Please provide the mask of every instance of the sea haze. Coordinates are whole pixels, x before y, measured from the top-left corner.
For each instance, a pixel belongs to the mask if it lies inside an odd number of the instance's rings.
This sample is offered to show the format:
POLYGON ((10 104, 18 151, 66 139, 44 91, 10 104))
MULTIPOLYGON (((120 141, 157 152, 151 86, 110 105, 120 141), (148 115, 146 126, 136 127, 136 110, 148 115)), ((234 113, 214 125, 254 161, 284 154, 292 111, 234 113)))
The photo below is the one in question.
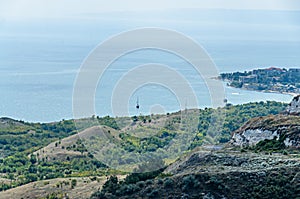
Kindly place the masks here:
MULTIPOLYGON (((295 11, 215 10, 177 10, 170 12, 136 12, 132 13, 118 12, 100 14, 88 13, 58 20, 53 19, 24 21, 10 21, 0 20, 0 116, 11 117, 28 121, 35 121, 46 122, 72 118, 72 99, 73 85, 78 71, 82 62, 93 49, 100 43, 114 35, 127 30, 144 27, 156 27, 172 29, 191 37, 204 47, 211 56, 220 72, 242 71, 273 66, 289 68, 299 67, 300 59, 300 13, 295 11)), ((111 65, 99 82, 96 94, 96 115, 112 115, 111 104, 111 97, 114 87, 122 76, 129 70, 138 65, 155 62, 167 65, 175 69, 189 81, 197 96, 200 108, 210 106, 211 102, 208 90, 202 79, 189 64, 175 55, 156 50, 143 50, 126 55, 119 59, 111 65)), ((130 116, 136 114, 135 105, 138 96, 142 114, 148 114, 152 112, 168 112, 177 111, 180 107, 175 94, 163 87, 154 84, 140 87, 127 102, 130 116)), ((260 101, 273 100, 289 102, 292 97, 287 95, 247 91, 231 88, 226 88, 226 98, 233 104, 245 103, 251 101, 260 101)))

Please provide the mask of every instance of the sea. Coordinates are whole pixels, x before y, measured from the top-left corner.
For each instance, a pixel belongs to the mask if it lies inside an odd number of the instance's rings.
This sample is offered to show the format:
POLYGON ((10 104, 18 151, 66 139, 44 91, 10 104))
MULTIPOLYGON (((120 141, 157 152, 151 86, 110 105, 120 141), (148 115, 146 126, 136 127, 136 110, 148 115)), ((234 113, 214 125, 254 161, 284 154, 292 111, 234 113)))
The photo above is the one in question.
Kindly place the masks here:
MULTIPOLYGON (((49 122, 74 118, 72 105, 74 84, 83 62, 96 46, 115 35, 133 29, 148 27, 153 27, 177 31, 191 38, 204 48, 215 64, 219 73, 226 72, 244 71, 273 66, 283 68, 300 68, 300 11, 231 10, 183 10, 162 11, 95 13, 85 13, 58 19, 52 18, 25 20, 10 20, 0 19, 0 117, 7 117, 32 122, 49 122)), ((95 94, 95 115, 104 116, 118 116, 113 114, 111 101, 114 89, 120 79, 136 66, 151 63, 164 64, 177 71, 188 81, 197 96, 198 108, 211 107, 212 100, 208 89, 202 77, 197 74, 191 65, 177 55, 154 49, 144 49, 132 53, 126 54, 111 64, 99 80, 95 94)), ((181 109, 176 94, 166 86, 155 82, 152 84, 139 86, 128 98, 124 98, 127 105, 128 115, 164 113, 177 111, 181 109), (140 107, 136 109, 137 102, 140 107)), ((224 82, 225 97, 230 104, 239 104, 272 100, 283 102, 291 102, 292 96, 287 94, 267 93, 243 90, 229 87, 224 82)), ((86 118, 91 115, 81 115, 86 118)), ((191 108, 187 102, 186 107, 191 108)), ((141 75, 147 77, 147 73, 141 75)))

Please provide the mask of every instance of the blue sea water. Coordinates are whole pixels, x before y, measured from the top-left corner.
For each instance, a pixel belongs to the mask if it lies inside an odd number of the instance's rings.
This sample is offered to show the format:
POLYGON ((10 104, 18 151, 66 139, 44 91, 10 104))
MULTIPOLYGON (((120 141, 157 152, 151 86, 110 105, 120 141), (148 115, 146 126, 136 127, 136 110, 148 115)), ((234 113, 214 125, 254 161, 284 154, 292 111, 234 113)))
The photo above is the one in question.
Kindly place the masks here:
MULTIPOLYGON (((274 11, 186 10, 179 10, 170 12, 150 13, 118 13, 85 15, 61 20, 8 21, 0 21, 0 115, 30 121, 50 122, 73 117, 72 108, 72 93, 77 74, 83 61, 96 46, 111 36, 130 29, 145 27, 156 27, 172 29, 191 37, 206 49, 220 72, 242 71, 273 66, 289 68, 300 67, 300 13, 295 11, 274 11)), ((168 53, 155 50, 143 50, 124 56, 110 66, 99 83, 96 94, 96 102, 95 106, 97 115, 112 115, 111 104, 111 97, 114 87, 125 72, 138 65, 155 62, 168 65, 178 71, 189 81, 197 96, 200 108, 210 106, 211 102, 207 88, 201 77, 197 75, 190 65, 180 58, 168 53)), ((176 99, 176 95, 165 88, 158 85, 147 85, 137 90, 128 101, 129 115, 136 114, 135 105, 138 96, 141 107, 141 114, 148 114, 155 110, 167 112, 177 111, 180 107, 176 99)), ((275 101, 289 102, 293 96, 280 94, 255 92, 226 87, 226 97, 230 103, 238 104, 255 101, 277 100, 275 101)))

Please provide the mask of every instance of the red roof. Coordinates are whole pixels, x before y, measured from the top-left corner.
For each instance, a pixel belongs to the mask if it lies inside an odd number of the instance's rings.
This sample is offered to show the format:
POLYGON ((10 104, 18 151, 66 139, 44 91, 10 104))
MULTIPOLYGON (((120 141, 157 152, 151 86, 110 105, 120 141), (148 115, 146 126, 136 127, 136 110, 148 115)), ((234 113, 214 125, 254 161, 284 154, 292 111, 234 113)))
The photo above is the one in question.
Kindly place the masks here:
POLYGON ((267 70, 272 70, 283 71, 283 69, 275 67, 271 67, 266 69, 267 70))

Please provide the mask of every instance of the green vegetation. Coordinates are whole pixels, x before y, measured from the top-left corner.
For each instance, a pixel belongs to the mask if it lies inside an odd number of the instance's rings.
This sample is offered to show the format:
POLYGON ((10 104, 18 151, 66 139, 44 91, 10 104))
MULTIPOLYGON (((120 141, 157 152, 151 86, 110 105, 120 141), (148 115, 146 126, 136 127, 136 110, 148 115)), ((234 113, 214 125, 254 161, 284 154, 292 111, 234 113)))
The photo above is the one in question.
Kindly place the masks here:
POLYGON ((95 192, 91 197, 91 199, 105 199, 128 198, 243 198, 247 199, 262 198, 272 198, 276 199, 287 198, 295 198, 299 192, 297 185, 293 180, 293 178, 300 169, 290 170, 282 168, 280 169, 275 169, 259 172, 230 172, 225 174, 219 173, 203 173, 169 177, 161 179, 151 179, 130 184, 118 180, 117 176, 111 176, 100 191, 95 192))
MULTIPOLYGON (((83 122, 89 118, 76 121, 76 126, 74 120, 65 120, 58 122, 45 124, 37 123, 28 123, 21 121, 17 121, 6 118, 0 119, 0 173, 2 177, 8 179, 9 183, 0 183, 0 191, 19 186, 33 181, 63 177, 77 177, 103 175, 120 174, 120 172, 107 168, 104 164, 93 158, 92 154, 88 153, 83 141, 79 140, 72 145, 66 146, 61 146, 62 139, 77 133, 76 127, 81 130, 99 124, 108 126, 116 130, 120 129, 127 119, 131 119, 131 126, 134 125, 134 128, 127 130, 122 129, 121 133, 114 140, 119 142, 125 150, 137 153, 153 152, 169 144, 179 131, 175 130, 181 125, 190 125, 186 120, 181 120, 179 113, 173 113, 166 116, 159 115, 151 116, 142 116, 130 118, 93 117, 91 123, 83 122), (32 155, 34 152, 46 146, 55 141, 55 147, 65 148, 68 151, 76 151, 81 153, 81 157, 67 157, 63 160, 48 159, 48 157, 37 158, 43 154, 32 155), (161 117, 166 117, 167 119, 159 129, 154 127, 161 117), (137 136, 138 132, 149 131, 150 136, 144 138, 137 136)), ((272 114, 276 114, 284 110, 285 104, 276 102, 260 102, 234 106, 229 105, 221 109, 213 109, 207 108, 199 111, 196 120, 199 128, 189 131, 195 134, 195 138, 191 144, 190 149, 200 146, 204 143, 226 143, 230 138, 231 132, 239 128, 250 118, 272 114), (220 117, 224 118, 222 123, 218 123, 220 117)), ((157 164, 162 168, 165 162, 157 158, 151 162, 157 164)), ((148 193, 154 197, 157 193, 154 191, 148 193)), ((162 182, 167 186, 172 186, 170 182, 162 182)), ((128 191, 134 188, 128 187, 128 191)), ((142 177, 138 177, 139 182, 142 177)), ((136 186, 142 186, 142 182, 140 184, 136 186)), ((75 182, 72 186, 76 186, 75 182)))
POLYGON ((281 136, 278 140, 277 137, 275 137, 271 140, 265 140, 261 141, 254 146, 253 149, 256 151, 275 152, 276 151, 285 151, 283 150, 287 148, 286 147, 284 143, 285 136, 281 136))
POLYGON ((247 104, 232 106, 231 105, 227 106, 222 109, 208 109, 200 110, 200 115, 199 119, 198 132, 193 143, 192 144, 191 148, 194 148, 196 146, 201 146, 203 142, 216 143, 225 143, 229 141, 231 137, 231 133, 239 128, 246 122, 251 118, 264 116, 272 114, 277 114, 285 110, 286 104, 281 103, 277 102, 271 102, 269 101, 265 103, 261 102, 249 103, 247 104), (203 135, 205 138, 204 140, 203 135))
POLYGON ((122 133, 120 134, 120 138, 124 141, 123 144, 124 149, 130 152, 134 151, 139 153, 152 152, 169 144, 169 143, 176 134, 177 133, 173 133, 166 129, 164 129, 159 132, 151 137, 144 138, 140 138, 135 136, 133 136, 127 133, 122 133))
MULTIPOLYGON (((21 121, 17 121, 7 118, 2 118, 0 121, 0 150, 1 154, 0 165, 0 172, 5 177, 11 180, 9 184, 5 183, 0 184, 0 191, 4 190, 39 180, 51 179, 61 177, 78 177, 98 175, 104 175, 108 173, 114 173, 115 171, 109 169, 102 163, 95 159, 89 153, 85 156, 70 159, 68 156, 65 161, 54 160, 50 161, 46 158, 37 159, 36 155, 31 154, 41 148, 46 146, 52 142, 56 141, 55 146, 58 147, 61 139, 76 134, 77 132, 74 121, 72 120, 65 120, 58 122, 45 124, 35 123, 28 123, 21 121)), ((79 151, 83 153, 87 151, 80 139, 79 139, 75 144, 67 148, 67 150, 79 151)), ((116 127, 115 121, 108 116, 103 118, 96 118, 100 125, 106 123, 112 127, 116 127)))
MULTIPOLYGON (((151 172, 139 173, 133 173, 127 176, 123 181, 119 181, 117 177, 115 176, 110 176, 106 182, 103 186, 101 190, 96 192, 92 194, 91 198, 116 198, 125 195, 129 195, 139 191, 143 188, 149 185, 153 184, 153 179, 160 175, 163 170, 164 169, 162 169, 155 171, 151 172)), ((152 190, 151 195, 157 195, 152 190)), ((160 180, 160 184, 164 183, 160 180)))
POLYGON ((56 140, 72 135, 76 133, 75 129, 76 129, 72 121, 63 121, 56 123, 47 124, 31 123, 27 123, 20 121, 14 121, 9 119, 5 120, 5 124, 0 124, 0 149, 2 152, 3 156, 11 155, 18 152, 26 154, 33 152, 41 147, 46 145, 56 140))
MULTIPOLYGON (((197 131, 195 133, 195 138, 191 144, 190 149, 200 146, 204 143, 219 144, 228 142, 231 138, 231 133, 239 128, 251 118, 265 116, 271 114, 277 114, 285 110, 286 104, 278 102, 273 102, 270 101, 266 102, 257 102, 233 106, 228 104, 226 107, 218 109, 207 108, 199 110, 198 115, 199 119, 197 131)), ((178 133, 178 126, 183 122, 180 117, 169 117, 163 129, 160 129, 158 133, 156 129, 152 130, 152 137, 142 138, 132 135, 138 133, 131 131, 128 133, 121 133, 120 138, 124 141, 122 145, 124 149, 130 152, 132 151, 141 153, 154 151, 167 145, 178 133)), ((142 117, 132 117, 133 122, 143 121, 146 120, 142 117)), ((150 131, 151 129, 142 126, 141 131, 150 131)))

